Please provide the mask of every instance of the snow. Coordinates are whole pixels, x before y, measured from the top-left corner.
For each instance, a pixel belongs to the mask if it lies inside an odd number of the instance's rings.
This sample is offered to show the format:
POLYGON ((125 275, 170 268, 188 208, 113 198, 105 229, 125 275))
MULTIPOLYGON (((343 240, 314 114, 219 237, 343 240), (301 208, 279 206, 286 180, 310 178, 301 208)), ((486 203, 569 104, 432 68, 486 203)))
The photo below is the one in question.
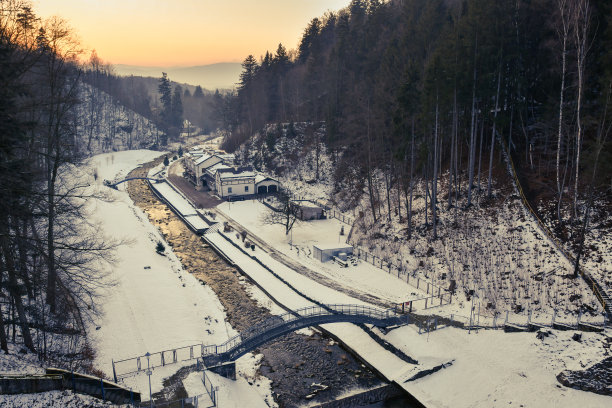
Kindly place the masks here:
MULTIPOLYGON (((376 345, 369 344, 364 332, 351 324, 333 324, 324 326, 363 356, 389 378, 394 379, 427 406, 441 407, 508 406, 549 406, 568 407, 575 406, 600 407, 610 404, 610 397, 566 388, 557 382, 556 375, 564 369, 581 369, 601 360, 606 352, 602 341, 611 334, 609 328, 604 334, 584 333, 582 344, 571 340, 572 331, 567 332, 551 330, 553 334, 543 341, 537 340, 534 333, 505 333, 500 330, 479 330, 470 334, 465 330, 449 327, 420 336, 412 324, 393 330, 384 338, 418 361, 419 365, 400 364, 387 354, 380 352, 376 345), (445 363, 453 364, 433 374, 413 381, 404 382, 417 372, 445 363)), ((221 204, 219 211, 245 226, 248 231, 257 231, 257 237, 283 253, 288 241, 280 226, 261 225, 258 220, 258 203, 245 201, 241 203, 221 204)), ((268 274, 237 251, 229 247, 227 241, 217 234, 206 236, 222 248, 227 248, 228 255, 281 303, 295 307, 303 305, 291 292, 290 288, 268 274)), ((284 266, 257 248, 255 255, 290 284, 314 299, 324 302, 360 302, 322 287, 284 266)), ((307 241, 309 234, 301 230, 303 223, 294 230, 293 242, 298 245, 307 241)), ((463 304, 453 304, 446 312, 456 310, 470 314, 463 304)), ((317 236, 336 237, 338 232, 321 230, 317 236)), ((557 320, 572 322, 571 316, 558 316, 557 320)), ((225 235, 236 242, 235 233, 230 232, 225 235)), ((547 315, 538 316, 534 313, 534 321, 547 315)), ((309 259, 302 253, 300 260, 309 259)), ((511 322, 519 317, 511 315, 511 322)), ((368 275, 359 275, 360 280, 368 275)))
POLYGON ((120 406, 109 402, 105 402, 97 398, 75 393, 68 390, 62 391, 52 391, 33 394, 0 395, 0 406, 3 408, 77 408, 90 407, 88 408, 116 407, 120 406))
POLYGON ((425 406, 448 407, 472 407, 481 406, 496 407, 509 406, 542 407, 546 406, 563 407, 601 407, 610 405, 612 398, 587 392, 566 388, 557 382, 556 375, 565 368, 583 368, 602 359, 605 352, 602 342, 606 334, 584 333, 582 343, 571 340, 572 332, 552 331, 552 335, 541 341, 537 339, 535 333, 505 333, 500 331, 482 330, 476 333, 449 327, 420 336, 413 326, 404 326, 389 333, 384 337, 420 362, 453 359, 452 365, 433 374, 404 384, 406 388, 420 397, 425 406))
POLYGON ((184 216, 191 215, 198 215, 194 207, 178 192, 167 183, 163 182, 161 183, 152 183, 151 186, 169 202, 180 214, 184 216))
MULTIPOLYGON (((98 178, 97 182, 100 184, 103 180, 115 180, 119 181, 126 178, 129 172, 134 168, 141 164, 146 163, 162 155, 162 152, 147 150, 131 150, 128 155, 124 152, 116 152, 101 154, 95 156, 87 160, 87 165, 91 168, 92 174, 96 171, 98 178)), ((123 183, 120 187, 126 186, 123 183)))
MULTIPOLYGON (((555 377, 562 369, 583 368, 600 360, 607 353, 602 341, 611 333, 583 333, 582 344, 571 340, 572 332, 551 330, 553 335, 543 341, 537 340, 534 333, 507 333, 497 330, 481 330, 470 334, 465 330, 448 327, 426 334, 419 335, 413 324, 390 331, 384 338, 419 362, 418 366, 407 364, 383 349, 362 330, 351 323, 325 324, 324 328, 337 336, 388 378, 395 380, 427 406, 438 407, 511 406, 551 406, 566 407, 577 406, 596 407, 609 405, 610 397, 569 389, 558 384, 555 377), (417 372, 445 363, 452 363, 449 367, 417 380, 404 382, 417 372)), ((280 302, 294 308, 301 307, 309 303, 239 250, 227 242, 218 232, 206 236, 226 252, 228 256, 280 302)), ((266 255, 259 253, 258 257, 294 286, 319 301, 328 302, 331 296, 338 303, 348 302, 359 303, 355 300, 321 287, 315 283, 280 270, 279 265, 270 265, 266 255)))
MULTIPOLYGON (((0 395, 0 407, 5 408, 45 408, 49 407, 66 408, 76 408, 89 407, 93 408, 102 407, 113 407, 118 406, 107 402, 104 402, 97 398, 79 394, 72 393, 72 391, 50 391, 40 393, 28 394, 6 395, 0 395)), ((38 359, 37 355, 30 352, 27 349, 18 347, 11 343, 8 344, 9 352, 7 356, 1 350, 0 367, 0 374, 15 375, 22 375, 45 374, 45 371, 38 359)))
MULTIPOLYGON (((248 255, 228 242, 219 232, 205 235, 207 240, 220 249, 237 265, 281 304, 294 310, 315 305, 297 293, 289 286, 277 278, 248 255)), ((323 325, 324 328, 341 339, 350 349, 354 350, 386 377, 391 380, 405 371, 408 364, 380 346, 366 333, 358 327, 349 323, 335 323, 323 325)), ((260 261, 270 268, 292 286, 311 298, 323 303, 334 304, 365 304, 365 303, 313 281, 294 271, 264 253, 258 252, 257 256, 260 261)))
MULTIPOLYGON (((132 203, 126 192, 111 190, 98 183, 97 188, 110 190, 115 201, 109 202, 96 200, 90 204, 93 210, 92 222, 100 221, 103 229, 98 233, 121 239, 131 244, 120 246, 116 254, 116 261, 110 270, 109 282, 115 284, 102 293, 104 300, 101 305, 101 317, 89 328, 90 340, 96 352, 95 366, 112 379, 112 361, 133 357, 194 344, 220 344, 237 333, 226 323, 226 317, 222 306, 213 291, 184 270, 168 244, 165 256, 157 254, 155 248, 157 241, 164 241, 157 228, 150 224, 146 215, 132 203)), ((138 163, 159 156, 160 152, 129 151, 93 157, 89 162, 103 178, 112 179, 125 175, 138 163)), ((161 390, 163 379, 175 373, 183 365, 196 363, 192 361, 188 363, 171 365, 154 369, 151 378, 153 392, 161 390)), ((148 378, 142 374, 122 380, 125 384, 143 393, 143 399, 148 399, 148 378)), ((184 199, 168 186, 163 193, 173 192, 176 200, 184 199)), ((183 206, 186 214, 197 214, 194 209, 183 206)))
MULTIPOLYGON (((325 277, 332 279, 340 285, 366 293, 372 294, 391 303, 398 303, 425 296, 424 292, 388 273, 366 262, 356 260, 356 267, 351 264, 347 269, 333 262, 322 263, 313 257, 312 246, 335 248, 351 246, 346 243, 346 235, 342 236, 340 232, 344 225, 336 219, 301 221, 295 223, 290 235, 284 235, 284 226, 267 224, 263 221, 264 215, 271 210, 257 200, 246 200, 239 202, 228 202, 220 204, 216 209, 217 212, 237 222, 246 230, 249 235, 257 237, 290 259, 325 277)), ((235 234, 226 235, 235 240, 235 234)))
POLYGON ((13 374, 17 375, 28 374, 44 374, 44 370, 41 366, 36 355, 31 353, 24 347, 18 347, 12 343, 8 343, 9 354, 5 355, 3 351, 0 351, 1 358, 0 359, 0 373, 5 374, 13 374))
POLYGON ((82 136, 76 139, 77 147, 80 151, 86 154, 92 154, 150 147, 157 143, 159 131, 153 122, 129 109, 117 101, 110 95, 103 91, 88 84, 81 82, 79 88, 80 98, 84 103, 78 104, 75 117, 77 134, 82 136))

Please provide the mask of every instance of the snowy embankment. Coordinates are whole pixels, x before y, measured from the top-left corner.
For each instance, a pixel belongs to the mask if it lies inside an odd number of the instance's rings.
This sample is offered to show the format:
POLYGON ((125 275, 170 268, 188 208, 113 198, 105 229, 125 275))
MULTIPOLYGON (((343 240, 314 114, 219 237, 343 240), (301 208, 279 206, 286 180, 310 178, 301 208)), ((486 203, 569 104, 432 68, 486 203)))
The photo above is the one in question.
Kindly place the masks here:
MULTIPOLYGON (((223 307, 213 291, 184 270, 180 262, 166 243, 166 252, 162 256, 156 252, 156 243, 164 241, 158 229, 151 225, 146 215, 134 205, 125 190, 126 183, 119 186, 120 191, 111 190, 114 200, 110 202, 97 201, 91 204, 94 219, 100 221, 102 226, 100 233, 122 239, 130 243, 119 248, 116 255, 117 261, 109 272, 114 285, 104 291, 101 306, 102 317, 91 327, 90 334, 92 346, 96 351, 95 366, 112 378, 112 361, 194 344, 220 344, 237 333, 227 324, 223 307)), ((99 155, 90 160, 88 165, 98 173, 97 188, 108 189, 101 184, 102 179, 114 180, 124 177, 139 163, 147 162, 160 155, 157 151, 129 151, 99 155)), ((153 371, 151 378, 153 394, 163 388, 162 380, 176 372, 181 365, 170 365, 153 371)), ((125 384, 143 393, 143 399, 148 399, 148 378, 143 374, 123 379, 125 384)), ((253 371, 254 358, 246 356, 239 363, 241 371, 253 371)), ((189 395, 194 396, 202 390, 190 383, 184 383, 189 395)), ((226 384, 221 387, 222 398, 231 393, 232 388, 226 384)), ((247 394, 254 401, 260 402, 261 397, 251 389, 247 394)), ((244 388, 245 383, 242 379, 235 387, 244 388)), ((227 397, 225 406, 232 406, 233 402, 227 397)), ((213 378, 221 384, 222 380, 211 374, 213 378)))
MULTIPOLYGON (((582 343, 572 340, 573 332, 551 331, 548 337, 538 341, 535 333, 505 333, 501 331, 481 330, 477 333, 449 327, 421 336, 413 325, 395 329, 383 337, 406 354, 420 361, 417 366, 402 363, 398 370, 393 358, 377 353, 378 344, 359 343, 363 338, 351 324, 334 324, 324 326, 338 336, 367 360, 374 362, 374 366, 393 378, 427 406, 447 407, 502 406, 518 406, 597 407, 609 405, 612 398, 567 388, 557 382, 556 375, 562 370, 588 366, 601 360, 607 352, 606 339, 610 332, 599 333, 584 333, 582 343), (418 372, 451 361, 452 365, 435 373, 416 380, 408 380, 418 372)), ((280 302, 291 307, 299 307, 309 304, 304 298, 300 298, 294 291, 256 263, 247 255, 233 246, 218 233, 208 237, 264 288, 280 302)), ((312 298, 325 303, 361 302, 317 284, 279 263, 257 248, 253 254, 292 286, 312 298)), ((269 226, 272 230, 261 233, 277 245, 284 239, 281 226, 269 226)), ((239 217, 242 212, 237 202, 220 208, 239 217)), ((233 231, 225 235, 239 244, 233 231)), ((262 231, 247 222, 249 230, 262 231)))
MULTIPOLYGON (((282 185, 299 197, 322 200, 345 210, 347 215, 358 219, 349 242, 415 276, 447 289, 454 280, 457 295, 453 302, 458 306, 447 313, 469 315, 470 292, 477 294, 482 313, 490 317, 503 315, 506 311, 524 313, 527 309, 550 320, 554 312, 575 319, 580 312, 595 317, 601 312, 601 306, 587 285, 581 279, 572 279, 573 267, 545 236, 504 177, 493 179, 493 200, 486 199, 486 172, 475 176, 472 205, 466 208, 467 180, 460 180, 458 202, 449 208, 448 172, 441 173, 438 184, 437 227, 438 239, 433 240, 430 190, 420 178, 416 177, 412 205, 412 236, 408 239, 407 210, 409 197, 394 184, 388 194, 384 174, 380 171, 372 172, 376 216, 374 221, 369 195, 364 186, 364 181, 355 168, 335 166, 342 161, 342 152, 330 153, 317 135, 325 133, 324 126, 316 125, 312 132, 304 132, 308 124, 295 124, 295 132, 290 132, 288 125, 268 126, 262 134, 256 135, 237 152, 241 160, 265 171, 275 172, 282 185)), ((596 266, 588 258, 586 266, 594 268, 594 276, 605 276, 607 254, 602 254, 596 266)), ((605 247, 605 236, 600 242, 605 247)), ((456 198, 454 189, 450 198, 456 198)))
MULTIPOLYGON (((366 305, 365 303, 310 280, 280 263, 261 251, 256 251, 255 255, 264 265, 273 270, 274 274, 256 262, 253 258, 235 246, 219 233, 206 234, 205 239, 219 249, 280 304, 287 308, 294 310, 317 305, 297 292, 294 288, 309 298, 321 303, 330 304, 355 304, 366 305)), ((347 346, 358 354, 381 374, 391 381, 407 370, 413 367, 382 347, 360 328, 352 324, 346 323, 322 324, 323 328, 342 340, 347 346)))
MULTIPOLYGON (((112 375, 111 361, 185 345, 198 343, 207 340, 220 341, 234 334, 226 328, 222 309, 214 294, 182 269, 180 262, 169 249, 162 256, 156 252, 156 242, 164 242, 157 229, 149 223, 146 215, 133 205, 124 191, 113 191, 113 202, 92 202, 94 220, 100 221, 103 229, 100 233, 122 239, 129 243, 118 248, 116 256, 117 262, 111 267, 110 276, 115 284, 103 292, 104 299, 101 306, 102 316, 91 333, 92 343, 97 352, 96 365, 108 375, 112 375)), ((97 170, 101 178, 112 179, 119 173, 125 174, 139 163, 145 162, 159 156, 159 152, 139 151, 98 155, 90 161, 90 165, 97 170)), ((100 188, 106 188, 99 183, 100 188)))

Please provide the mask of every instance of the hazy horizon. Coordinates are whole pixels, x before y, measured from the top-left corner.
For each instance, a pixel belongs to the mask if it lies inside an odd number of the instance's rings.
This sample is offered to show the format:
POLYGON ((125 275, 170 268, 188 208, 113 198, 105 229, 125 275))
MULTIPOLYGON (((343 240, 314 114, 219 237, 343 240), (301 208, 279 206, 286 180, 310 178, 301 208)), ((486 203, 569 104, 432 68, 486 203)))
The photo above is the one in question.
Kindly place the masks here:
POLYGON ((237 62, 218 62, 220 63, 185 66, 149 66, 126 64, 113 64, 115 73, 122 76, 126 76, 161 77, 162 72, 166 72, 171 80, 180 83, 184 83, 195 86, 199 85, 203 88, 213 91, 216 89, 232 89, 238 81, 241 70, 241 64, 237 62))
POLYGON ((94 49, 102 60, 114 65, 128 65, 150 67, 174 67, 178 68, 225 63, 239 63, 251 53, 257 57, 268 51, 275 51, 280 42, 288 49, 296 48, 304 29, 311 19, 322 16, 328 10, 335 11, 348 5, 350 0, 262 0, 255 2, 248 0, 228 0, 221 2, 214 0, 130 0, 33 0, 34 12, 43 18, 58 16, 66 20, 81 40, 86 56, 94 49))

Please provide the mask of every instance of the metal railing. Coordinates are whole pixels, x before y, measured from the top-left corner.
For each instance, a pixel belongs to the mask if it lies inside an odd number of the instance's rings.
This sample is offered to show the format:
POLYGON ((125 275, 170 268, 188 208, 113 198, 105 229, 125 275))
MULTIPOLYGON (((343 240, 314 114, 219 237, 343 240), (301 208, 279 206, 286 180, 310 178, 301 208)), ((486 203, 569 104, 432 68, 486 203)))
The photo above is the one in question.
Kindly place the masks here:
POLYGON ((227 358, 232 359, 236 358, 236 352, 244 353, 243 345, 259 341, 266 341, 278 336, 274 330, 284 327, 291 328, 301 322, 311 325, 319 323, 325 323, 349 321, 363 321, 384 322, 393 318, 397 318, 399 314, 392 310, 385 310, 370 306, 362 305, 331 304, 320 306, 310 306, 270 318, 259 324, 251 327, 242 333, 231 338, 222 344, 207 349, 209 352, 202 355, 223 355, 227 358))
POLYGON ((116 361, 112 360, 113 374, 115 382, 119 379, 151 369, 157 368, 176 363, 194 360, 206 353, 210 352, 209 347, 201 343, 177 348, 165 350, 158 352, 150 353, 140 356, 116 361))
POLYGON ((320 324, 339 322, 353 322, 379 324, 395 324, 402 315, 394 310, 390 309, 382 309, 366 305, 338 304, 310 306, 267 319, 261 323, 253 326, 219 345, 205 345, 201 343, 162 351, 122 360, 112 361, 113 373, 115 380, 152 370, 156 368, 206 357, 217 356, 220 361, 232 360, 249 351, 257 344, 268 341, 281 335, 286 331, 292 331, 304 327, 320 324))

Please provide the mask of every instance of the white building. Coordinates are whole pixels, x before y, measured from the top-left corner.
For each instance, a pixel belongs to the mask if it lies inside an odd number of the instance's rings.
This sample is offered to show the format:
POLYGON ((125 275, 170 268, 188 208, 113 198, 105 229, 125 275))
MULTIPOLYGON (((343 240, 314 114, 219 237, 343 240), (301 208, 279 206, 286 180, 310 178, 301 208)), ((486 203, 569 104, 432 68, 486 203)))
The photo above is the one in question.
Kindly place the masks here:
POLYGON ((206 185, 207 183, 212 190, 213 187, 209 184, 213 184, 215 179, 215 172, 209 172, 210 169, 220 164, 228 168, 234 163, 234 154, 217 154, 211 155, 200 150, 196 150, 188 153, 185 157, 184 163, 185 171, 193 183, 197 186, 206 185))
POLYGON ((242 197, 256 194, 255 187, 255 180, 256 174, 251 167, 227 168, 220 167, 216 169, 215 180, 215 191, 221 198, 242 197))

